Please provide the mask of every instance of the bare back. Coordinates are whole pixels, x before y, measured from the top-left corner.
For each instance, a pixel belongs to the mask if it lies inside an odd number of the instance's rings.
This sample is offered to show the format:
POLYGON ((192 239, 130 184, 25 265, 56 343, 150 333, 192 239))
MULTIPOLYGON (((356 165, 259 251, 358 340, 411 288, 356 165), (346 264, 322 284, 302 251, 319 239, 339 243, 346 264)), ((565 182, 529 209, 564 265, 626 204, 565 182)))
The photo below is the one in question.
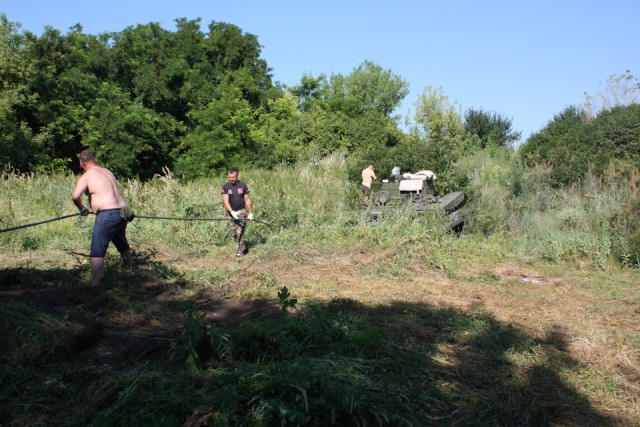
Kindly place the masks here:
POLYGON ((86 193, 89 197, 92 212, 97 212, 100 210, 120 208, 126 204, 119 190, 116 178, 110 170, 96 165, 93 165, 82 175, 78 182, 73 194, 73 199, 80 198, 86 193))

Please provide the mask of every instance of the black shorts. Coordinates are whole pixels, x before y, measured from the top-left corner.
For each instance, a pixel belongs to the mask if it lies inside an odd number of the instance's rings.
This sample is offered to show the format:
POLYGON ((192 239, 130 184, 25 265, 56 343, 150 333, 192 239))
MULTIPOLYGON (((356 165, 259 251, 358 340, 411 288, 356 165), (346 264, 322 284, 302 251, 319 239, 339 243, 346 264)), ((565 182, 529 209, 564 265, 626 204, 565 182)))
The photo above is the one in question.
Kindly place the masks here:
POLYGON ((101 210, 97 214, 93 230, 91 245, 90 257, 104 257, 106 253, 109 243, 112 241, 120 254, 127 252, 130 248, 125 234, 127 223, 120 215, 120 209, 101 210))

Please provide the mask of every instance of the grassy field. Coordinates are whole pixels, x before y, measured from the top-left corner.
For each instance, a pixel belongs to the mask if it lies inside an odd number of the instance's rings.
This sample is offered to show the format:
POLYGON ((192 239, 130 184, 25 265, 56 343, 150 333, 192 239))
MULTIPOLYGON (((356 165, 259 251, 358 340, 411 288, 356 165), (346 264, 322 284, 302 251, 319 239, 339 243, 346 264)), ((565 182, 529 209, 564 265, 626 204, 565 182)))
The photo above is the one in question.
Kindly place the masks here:
MULTIPOLYGON (((471 177, 465 209, 470 224, 461 236, 446 234, 435 216, 418 216, 409 209, 395 209, 376 222, 358 204, 358 183, 347 183, 345 161, 337 156, 314 166, 240 172, 252 191, 258 219, 271 224, 251 223, 247 228, 249 254, 238 260, 223 222, 191 222, 136 219, 127 230, 136 255, 133 275, 121 268, 115 249, 110 248, 103 287, 90 289, 87 254, 93 218, 74 217, 0 235, 0 321, 5 332, 0 340, 0 425, 188 425, 285 425, 640 426, 640 273, 633 261, 621 264, 615 249, 621 236, 607 222, 630 199, 637 196, 636 186, 594 180, 576 189, 552 190, 546 183, 544 170, 520 171, 506 155, 484 153, 464 159, 458 166, 471 177)), ((167 173, 148 182, 122 182, 123 194, 140 216, 222 217, 218 191, 225 178, 184 184, 167 173)), ((3 176, 0 229, 74 213, 70 197, 76 177, 70 176, 3 176)))

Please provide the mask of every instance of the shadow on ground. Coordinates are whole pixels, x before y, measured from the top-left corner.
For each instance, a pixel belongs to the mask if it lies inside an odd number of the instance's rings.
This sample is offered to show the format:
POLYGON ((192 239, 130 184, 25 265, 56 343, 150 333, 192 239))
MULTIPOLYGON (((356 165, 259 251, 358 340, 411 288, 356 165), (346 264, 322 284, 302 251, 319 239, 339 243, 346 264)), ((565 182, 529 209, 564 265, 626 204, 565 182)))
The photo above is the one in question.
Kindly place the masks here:
POLYGON ((546 426, 569 425, 592 426, 625 425, 628 420, 618 420, 597 411, 584 396, 564 380, 561 371, 581 368, 567 350, 567 338, 560 326, 552 328, 544 339, 537 339, 481 310, 471 313, 402 301, 371 307, 352 300, 337 300, 295 308, 290 300, 236 300, 229 297, 242 283, 230 281, 214 289, 197 288, 162 270, 142 269, 132 276, 115 270, 106 286, 90 289, 78 283, 86 271, 78 267, 77 271, 17 269, 0 271, 0 320, 6 332, 1 340, 0 403, 0 425, 235 425, 383 425, 546 426))

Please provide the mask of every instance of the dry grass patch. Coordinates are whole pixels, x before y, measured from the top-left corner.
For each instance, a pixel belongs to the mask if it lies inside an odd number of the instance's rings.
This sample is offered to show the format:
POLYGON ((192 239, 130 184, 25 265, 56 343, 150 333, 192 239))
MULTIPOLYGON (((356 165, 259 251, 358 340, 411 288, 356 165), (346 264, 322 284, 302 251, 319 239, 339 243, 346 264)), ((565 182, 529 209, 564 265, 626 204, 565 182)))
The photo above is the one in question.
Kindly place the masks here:
MULTIPOLYGON (((275 254, 252 263, 246 270, 237 274, 238 281, 251 283, 257 274, 268 274, 272 283, 266 293, 272 292, 273 286, 285 286, 302 301, 327 301, 337 299, 350 299, 372 307, 388 304, 425 303, 432 307, 454 309, 464 313, 485 313, 506 324, 511 324, 530 334, 545 350, 539 354, 557 353, 557 360, 575 360, 564 367, 559 366, 563 379, 590 398, 598 410, 640 422, 640 391, 637 384, 640 374, 639 366, 637 289, 606 301, 591 288, 583 286, 584 274, 598 280, 599 273, 581 273, 571 270, 559 273, 540 267, 513 262, 492 266, 477 260, 466 264, 464 271, 458 270, 452 275, 439 268, 410 263, 409 268, 396 267, 397 257, 393 251, 373 255, 363 250, 342 250, 329 253, 307 248, 294 250, 292 255, 275 254), (372 268, 384 272, 379 275, 372 273, 372 268)), ((511 356, 527 378, 526 367, 546 362, 533 354, 515 352, 511 356)), ((448 354, 460 354, 460 349, 443 343, 434 357, 448 363, 456 363, 448 354)), ((633 279, 633 272, 613 271, 605 274, 623 283, 633 279)), ((435 332, 428 328, 415 331, 405 339, 412 341, 421 336, 426 337, 435 332)), ((392 328, 401 332, 402 324, 392 328)), ((259 293, 259 285, 252 292, 259 293)))

